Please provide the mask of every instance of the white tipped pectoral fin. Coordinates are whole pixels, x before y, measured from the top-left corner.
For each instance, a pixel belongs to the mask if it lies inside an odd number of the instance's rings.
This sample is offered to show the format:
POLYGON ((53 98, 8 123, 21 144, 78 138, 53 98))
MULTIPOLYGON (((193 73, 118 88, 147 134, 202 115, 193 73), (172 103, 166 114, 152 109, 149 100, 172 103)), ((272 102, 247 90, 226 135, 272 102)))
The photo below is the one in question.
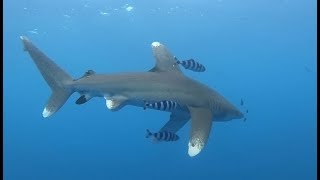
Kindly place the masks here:
POLYGON ((189 107, 189 108, 191 115, 191 130, 190 137, 188 145, 188 153, 191 157, 195 156, 201 152, 201 151, 204 147, 209 137, 211 129, 212 123, 212 113, 209 109, 199 108, 195 108, 189 107))
POLYGON ((127 104, 128 99, 126 97, 122 96, 114 96, 110 97, 105 97, 106 101, 106 105, 109 110, 113 111, 117 111, 119 110, 127 104))

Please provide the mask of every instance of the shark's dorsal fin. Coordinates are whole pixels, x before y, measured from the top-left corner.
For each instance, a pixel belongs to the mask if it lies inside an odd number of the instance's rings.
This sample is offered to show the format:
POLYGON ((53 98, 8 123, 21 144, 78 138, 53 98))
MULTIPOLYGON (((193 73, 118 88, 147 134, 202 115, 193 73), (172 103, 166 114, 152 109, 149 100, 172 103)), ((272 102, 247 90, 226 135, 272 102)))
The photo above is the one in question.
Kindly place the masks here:
POLYGON ((212 113, 210 109, 189 107, 189 109, 191 116, 191 132, 189 141, 188 146, 189 146, 188 153, 190 157, 197 155, 202 150, 206 143, 210 134, 212 123, 212 113))
POLYGON ((182 73, 179 66, 177 65, 177 61, 176 59, 164 45, 158 42, 153 42, 151 45, 153 54, 156 60, 156 64, 153 68, 148 71, 151 72, 171 72, 182 73))

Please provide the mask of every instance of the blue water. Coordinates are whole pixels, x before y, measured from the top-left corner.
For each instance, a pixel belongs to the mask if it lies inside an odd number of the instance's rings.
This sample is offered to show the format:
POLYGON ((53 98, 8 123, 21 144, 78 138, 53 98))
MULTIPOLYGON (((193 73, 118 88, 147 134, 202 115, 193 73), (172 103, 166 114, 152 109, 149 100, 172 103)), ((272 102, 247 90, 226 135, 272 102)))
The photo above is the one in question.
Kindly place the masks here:
POLYGON ((303 1, 293 0, 201 0, 197 1, 185 0, 140 1, 126 0, 49 1, 37 0, 4 0, 4 179, 42 180, 99 179, 115 180, 122 179, 209 179, 238 179, 251 180, 288 179, 309 180, 316 179, 316 44, 316 0, 303 1), (19 35, 25 35, 58 64, 75 78, 80 77, 89 68, 99 73, 107 72, 146 71, 153 67, 155 62, 149 45, 154 41, 159 41, 166 45, 178 58, 184 59, 193 58, 205 65, 207 70, 203 73, 183 71, 189 76, 215 89, 235 105, 242 109, 240 102, 241 97, 249 111, 246 122, 235 120, 225 123, 214 123, 208 144, 199 155, 193 158, 188 156, 187 147, 190 127, 189 123, 178 132, 180 140, 173 143, 154 144, 145 138, 146 129, 157 131, 169 118, 169 113, 150 110, 144 111, 140 108, 129 106, 117 112, 111 112, 106 108, 104 98, 95 98, 80 106, 74 103, 78 98, 79 94, 73 94, 67 102, 58 112, 48 119, 42 118, 42 111, 51 92, 27 53, 23 51, 19 35))

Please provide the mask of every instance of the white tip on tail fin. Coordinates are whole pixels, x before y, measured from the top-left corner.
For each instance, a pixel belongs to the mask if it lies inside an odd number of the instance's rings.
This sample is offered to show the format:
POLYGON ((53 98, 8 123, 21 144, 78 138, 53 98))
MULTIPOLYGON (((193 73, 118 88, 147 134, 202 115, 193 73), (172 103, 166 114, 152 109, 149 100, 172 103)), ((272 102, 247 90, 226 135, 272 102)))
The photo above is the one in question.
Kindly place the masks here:
POLYGON ((50 116, 60 109, 60 108, 66 101, 73 92, 69 86, 68 88, 68 83, 72 82, 72 77, 56 64, 41 51, 35 46, 32 43, 28 38, 24 36, 20 36, 24 46, 24 50, 28 52, 40 72, 45 80, 52 90, 52 94, 48 101, 46 106, 43 112, 43 117, 48 117, 50 116))
POLYGON ((56 89, 54 90, 53 90, 52 94, 49 99, 45 108, 44 107, 43 116, 45 118, 50 116, 60 109, 70 96, 73 92, 73 91, 65 89, 56 89))

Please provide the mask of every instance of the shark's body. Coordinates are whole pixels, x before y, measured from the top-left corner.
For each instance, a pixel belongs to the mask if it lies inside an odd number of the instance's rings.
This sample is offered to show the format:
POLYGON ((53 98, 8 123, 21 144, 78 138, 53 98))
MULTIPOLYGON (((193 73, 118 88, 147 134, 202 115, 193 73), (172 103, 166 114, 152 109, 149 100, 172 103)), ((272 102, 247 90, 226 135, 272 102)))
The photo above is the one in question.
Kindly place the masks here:
POLYGON ((177 60, 163 45, 157 42, 152 43, 152 48, 156 61, 156 66, 147 72, 133 73, 103 74, 87 73, 83 77, 76 80, 72 79, 71 77, 31 43, 27 38, 22 36, 21 38, 23 42, 25 51, 28 51, 32 58, 53 92, 43 112, 43 117, 48 117, 57 111, 65 102, 73 92, 79 92, 82 96, 78 99, 77 104, 85 103, 93 97, 105 97, 107 107, 111 110, 116 111, 127 105, 132 105, 141 107, 145 106, 144 102, 172 101, 178 103, 181 107, 171 112, 170 119, 160 130, 174 133, 184 126, 191 117, 191 134, 188 152, 190 156, 195 156, 201 151, 207 141, 211 129, 212 121, 226 121, 245 117, 239 110, 211 88, 185 76, 177 65, 177 60))
POLYGON ((144 73, 131 73, 109 74, 95 74, 88 77, 80 79, 71 83, 70 88, 82 94, 89 94, 93 97, 96 96, 110 98, 119 96, 129 100, 127 104, 144 107, 144 101, 152 101, 157 102, 163 100, 170 100, 187 106, 196 107, 204 107, 212 110, 215 121, 231 120, 230 113, 231 111, 231 116, 238 115, 238 110, 221 96, 206 86, 183 75, 179 75, 168 73, 142 72, 144 73))

